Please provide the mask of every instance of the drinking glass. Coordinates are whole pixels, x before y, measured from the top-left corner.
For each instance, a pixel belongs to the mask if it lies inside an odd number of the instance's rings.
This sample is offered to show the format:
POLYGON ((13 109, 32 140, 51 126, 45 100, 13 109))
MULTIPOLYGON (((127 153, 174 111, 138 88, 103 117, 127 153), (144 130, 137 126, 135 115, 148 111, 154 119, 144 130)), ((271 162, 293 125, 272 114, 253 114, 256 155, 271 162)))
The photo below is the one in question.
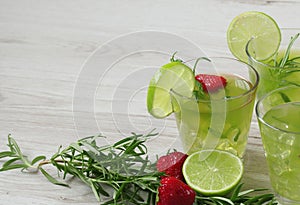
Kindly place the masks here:
POLYGON ((277 89, 267 94, 258 101, 256 107, 256 113, 258 120, 263 144, 268 165, 271 184, 278 197, 278 201, 282 204, 289 205, 300 205, 300 94, 300 87, 292 85, 294 86, 288 86, 277 89))
POLYGON ((257 94, 258 99, 267 93, 277 88, 283 87, 289 85, 294 85, 292 84, 300 85, 300 37, 295 41, 290 51, 289 60, 293 58, 298 58, 293 62, 287 63, 284 67, 278 66, 280 65, 280 61, 283 57, 284 53, 289 45, 291 38, 295 36, 298 33, 300 33, 300 29, 287 29, 283 28, 281 31, 282 38, 278 53, 268 59, 264 60, 259 60, 256 56, 256 46, 257 44, 254 38, 249 41, 246 47, 246 52, 248 56, 248 63, 254 67, 258 71, 260 78, 260 83, 258 87, 257 94), (278 60, 273 60, 276 58, 278 60))
MULTIPOLYGON (((230 58, 215 57, 210 59, 210 61, 202 60, 198 61, 196 68, 196 73, 216 75, 225 77, 227 81, 227 86, 216 93, 209 92, 207 99, 197 99, 193 96, 189 97, 180 94, 174 90, 170 91, 172 103, 179 132, 184 149, 189 154, 202 149, 217 149, 230 151, 240 157, 243 157, 247 143, 248 135, 252 117, 256 91, 259 79, 258 72, 251 66, 238 60, 230 58)), ((193 64, 191 61, 187 63, 193 64)))

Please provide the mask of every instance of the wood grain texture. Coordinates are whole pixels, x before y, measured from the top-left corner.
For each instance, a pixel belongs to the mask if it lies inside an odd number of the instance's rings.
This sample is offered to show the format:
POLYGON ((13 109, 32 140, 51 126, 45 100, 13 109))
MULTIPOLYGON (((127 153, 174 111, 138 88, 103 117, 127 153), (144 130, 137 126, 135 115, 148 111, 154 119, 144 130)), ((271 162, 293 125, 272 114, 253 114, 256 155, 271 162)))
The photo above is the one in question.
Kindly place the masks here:
MULTIPOLYGON (((0 143, 0 150, 6 149, 5 145, 8 133, 12 134, 28 156, 43 154, 50 156, 56 151, 59 145, 66 145, 85 134, 92 134, 100 132, 111 137, 111 142, 133 131, 140 132, 156 127, 161 132, 159 139, 150 143, 151 153, 161 153, 165 152, 164 142, 180 149, 175 122, 172 116, 162 121, 156 121, 147 114, 145 106, 145 82, 150 76, 132 80, 133 84, 122 87, 124 80, 129 79, 129 72, 139 76, 138 69, 146 65, 159 66, 163 59, 156 60, 155 54, 135 55, 121 61, 106 73, 105 77, 95 83, 93 79, 86 79, 86 89, 97 84, 96 92, 91 93, 94 107, 78 106, 74 109, 74 91, 88 59, 96 49, 121 35, 147 30, 171 33, 191 41, 202 49, 208 56, 230 56, 226 43, 226 29, 233 17, 246 10, 258 10, 266 12, 275 18, 281 27, 300 27, 300 23, 297 14, 300 8, 299 1, 287 0, 275 0, 269 1, 217 0, 165 1, 127 0, 121 1, 87 0, 66 1, 0 0, 0 143), (143 87, 135 88, 136 93, 130 93, 136 84, 143 87), (129 98, 119 93, 128 93, 135 97, 129 98), (119 109, 118 105, 128 104, 126 109, 119 109)), ((51 185, 39 174, 23 174, 16 170, 0 174, 0 205, 17 204, 60 205, 71 204, 98 204, 89 188, 76 180, 70 181, 71 189, 51 185)), ((247 152, 245 158, 246 173, 243 179, 247 188, 256 187, 270 187, 266 165, 256 120, 253 117, 247 152)), ((127 53, 116 48, 108 48, 103 54, 114 52, 127 53)))

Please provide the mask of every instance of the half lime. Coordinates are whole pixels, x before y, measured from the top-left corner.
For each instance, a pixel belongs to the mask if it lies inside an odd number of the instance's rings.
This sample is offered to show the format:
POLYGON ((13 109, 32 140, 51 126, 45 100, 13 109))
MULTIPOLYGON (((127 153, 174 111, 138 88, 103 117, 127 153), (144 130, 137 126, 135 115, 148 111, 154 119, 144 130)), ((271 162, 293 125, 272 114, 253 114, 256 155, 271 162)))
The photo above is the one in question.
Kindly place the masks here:
POLYGON ((184 163, 183 168, 183 174, 187 184, 192 188, 202 194, 206 196, 219 195, 224 195, 231 191, 239 182, 241 180, 243 172, 243 164, 241 159, 235 155, 226 151, 216 150, 203 150, 193 153, 192 155, 188 156, 184 163))

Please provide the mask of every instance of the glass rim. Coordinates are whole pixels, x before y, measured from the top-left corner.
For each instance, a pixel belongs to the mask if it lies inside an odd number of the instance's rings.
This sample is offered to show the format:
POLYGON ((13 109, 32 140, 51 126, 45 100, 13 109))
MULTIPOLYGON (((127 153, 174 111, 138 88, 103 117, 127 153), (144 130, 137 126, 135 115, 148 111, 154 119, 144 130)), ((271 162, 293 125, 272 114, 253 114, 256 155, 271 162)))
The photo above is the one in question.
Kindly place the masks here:
MULTIPOLYGON (((261 65, 265 67, 267 66, 268 67, 273 69, 277 68, 275 69, 284 69, 280 67, 277 67, 269 64, 267 64, 261 61, 254 58, 250 53, 248 48, 250 43, 254 38, 255 37, 251 37, 248 41, 246 45, 245 50, 246 54, 248 57, 249 58, 256 63, 261 65)), ((292 30, 299 31, 296 33, 300 33, 300 28, 280 28, 280 31, 294 31, 292 30)), ((282 35, 281 37, 281 41, 279 47, 279 48, 281 47, 282 39, 282 35)), ((271 56, 272 58, 278 50, 271 56)), ((290 69, 288 68, 284 68, 285 69, 290 69)), ((296 40, 299 40, 300 41, 299 39, 296 40)), ((267 60, 266 58, 265 60, 267 60)))
MULTIPOLYGON (((257 64, 258 64, 265 67, 267 66, 268 67, 274 69, 276 68, 277 70, 277 67, 270 65, 256 59, 254 59, 256 58, 252 56, 249 51, 249 46, 250 42, 252 42, 254 38, 255 37, 251 37, 248 41, 245 48, 246 55, 247 55, 249 59, 250 59, 257 64)), ((272 56, 276 54, 274 52, 274 54, 272 56)), ((280 67, 279 69, 281 69, 280 67)))
MULTIPOLYGON (((258 119, 261 122, 265 125, 275 130, 287 133, 296 134, 300 134, 300 132, 296 132, 283 129, 276 126, 271 125, 262 118, 265 116, 260 115, 260 110, 259 108, 262 103, 262 101, 271 95, 282 90, 285 90, 293 88, 299 88, 300 90, 300 87, 295 85, 288 85, 290 86, 286 86, 279 88, 278 88, 268 93, 267 93, 260 98, 257 102, 255 106, 255 112, 258 119)), ((279 105, 282 105, 286 103, 283 103, 279 105)), ((296 100, 295 102, 297 102, 296 100)))
MULTIPOLYGON (((182 98, 199 102, 224 101, 228 101, 238 99, 248 95, 254 92, 258 86, 260 78, 258 72, 254 67, 247 63, 237 59, 229 57, 206 57, 209 59, 219 59, 232 60, 238 62, 247 66, 254 72, 255 76, 255 82, 250 89, 243 93, 239 95, 233 96, 224 96, 223 98, 219 99, 209 99, 205 100, 201 99, 196 99, 191 96, 191 97, 183 95, 179 93, 175 90, 174 89, 170 89, 170 93, 173 93, 178 96, 182 98)), ((196 60, 199 58, 194 58, 196 59, 191 59, 183 62, 190 62, 194 60, 196 60)))

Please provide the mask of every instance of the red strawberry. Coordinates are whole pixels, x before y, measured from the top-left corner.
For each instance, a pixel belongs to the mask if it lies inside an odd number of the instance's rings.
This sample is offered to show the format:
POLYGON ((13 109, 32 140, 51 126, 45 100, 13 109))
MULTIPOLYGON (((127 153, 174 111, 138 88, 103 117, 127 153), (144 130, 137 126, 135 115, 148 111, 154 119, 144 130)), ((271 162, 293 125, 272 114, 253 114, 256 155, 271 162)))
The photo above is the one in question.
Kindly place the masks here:
POLYGON ((158 201, 157 205, 191 205, 194 203, 196 194, 194 190, 191 189, 188 185, 174 177, 166 177, 162 179, 161 180, 161 184, 158 190, 159 201, 158 201))
POLYGON ((216 91, 221 88, 224 88, 226 86, 227 82, 225 78, 221 76, 205 74, 199 74, 195 76, 195 79, 202 84, 203 90, 206 92, 212 92, 216 91))
POLYGON ((181 152, 173 152, 169 154, 168 155, 160 157, 157 162, 157 170, 161 172, 165 172, 166 175, 175 177, 183 181, 184 179, 182 172, 182 167, 184 162, 188 155, 185 154, 181 152))

